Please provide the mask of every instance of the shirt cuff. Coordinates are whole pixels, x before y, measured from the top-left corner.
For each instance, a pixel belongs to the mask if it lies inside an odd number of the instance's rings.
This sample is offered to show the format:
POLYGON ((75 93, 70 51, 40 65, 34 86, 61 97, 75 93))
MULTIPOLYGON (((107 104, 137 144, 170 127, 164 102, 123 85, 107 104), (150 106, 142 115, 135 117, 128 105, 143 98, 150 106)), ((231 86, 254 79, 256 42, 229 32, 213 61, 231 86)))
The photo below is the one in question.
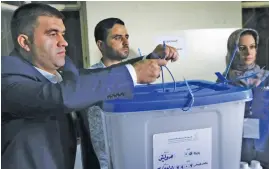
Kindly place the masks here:
POLYGON ((134 86, 138 85, 137 84, 137 77, 136 72, 134 68, 131 64, 127 64, 124 66, 126 66, 132 78, 134 86))

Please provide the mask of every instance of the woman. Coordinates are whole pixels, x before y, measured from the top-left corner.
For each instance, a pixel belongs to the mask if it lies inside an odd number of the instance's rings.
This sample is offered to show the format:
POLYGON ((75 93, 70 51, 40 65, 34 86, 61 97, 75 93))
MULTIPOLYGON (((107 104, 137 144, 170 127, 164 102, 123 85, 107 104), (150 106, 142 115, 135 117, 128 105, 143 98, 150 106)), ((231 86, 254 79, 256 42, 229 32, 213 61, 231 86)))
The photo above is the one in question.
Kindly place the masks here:
MULTIPOLYGON (((235 55, 230 67, 229 71, 224 73, 225 76, 227 73, 227 80, 232 80, 231 84, 238 86, 250 88, 260 87, 269 84, 269 71, 262 69, 255 63, 259 40, 259 36, 256 30, 250 29, 238 29, 231 34, 228 40, 227 49, 228 47, 228 52, 226 58, 226 62, 229 66, 234 54, 235 55), (248 78, 242 78, 246 76, 248 78)), ((260 161, 264 168, 269 169, 269 136, 267 140, 264 144, 265 150, 262 152, 257 151, 255 147, 255 139, 243 139, 242 146, 241 160, 244 161, 249 162, 252 160, 256 160, 260 161)), ((252 117, 250 102, 246 106, 245 117, 252 117)))
POLYGON ((231 34, 228 40, 228 52, 226 56, 226 61, 227 65, 229 64, 232 58, 235 48, 238 47, 238 49, 232 62, 231 67, 228 73, 227 78, 229 80, 233 80, 240 77, 244 77, 252 75, 256 73, 257 73, 257 75, 249 78, 243 79, 236 81, 233 82, 234 85, 245 87, 254 87, 259 86, 261 82, 262 82, 269 76, 269 72, 260 68, 255 62, 256 60, 256 56, 258 47, 259 37, 257 31, 252 29, 238 29, 231 34))

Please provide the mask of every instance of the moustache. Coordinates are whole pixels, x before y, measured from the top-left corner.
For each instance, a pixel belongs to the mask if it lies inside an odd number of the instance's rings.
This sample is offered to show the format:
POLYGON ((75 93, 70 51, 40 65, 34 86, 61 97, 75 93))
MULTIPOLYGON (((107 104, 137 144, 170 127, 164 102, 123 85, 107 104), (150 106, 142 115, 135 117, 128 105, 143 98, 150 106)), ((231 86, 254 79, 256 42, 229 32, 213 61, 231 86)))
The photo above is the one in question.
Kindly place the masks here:
POLYGON ((128 45, 124 45, 123 48, 125 48, 129 49, 129 46, 128 45))

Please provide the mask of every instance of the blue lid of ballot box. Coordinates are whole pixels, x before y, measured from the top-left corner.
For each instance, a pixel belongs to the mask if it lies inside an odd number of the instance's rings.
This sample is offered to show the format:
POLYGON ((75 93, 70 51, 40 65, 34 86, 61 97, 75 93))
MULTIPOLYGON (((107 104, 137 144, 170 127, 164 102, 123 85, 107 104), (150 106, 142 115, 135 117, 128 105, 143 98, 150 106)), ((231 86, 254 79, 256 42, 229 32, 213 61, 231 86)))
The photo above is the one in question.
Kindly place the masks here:
POLYGON ((139 85, 134 88, 134 95, 132 99, 118 99, 106 101, 104 102, 102 107, 104 111, 116 113, 131 112, 141 111, 158 110, 170 109, 177 108, 184 108, 189 106, 190 102, 194 101, 191 107, 197 106, 201 106, 241 100, 245 100, 248 101, 252 100, 252 94, 251 90, 245 88, 232 86, 230 85, 205 81, 191 80, 193 81, 188 81, 189 88, 191 89, 192 95, 190 93, 187 86, 186 82, 176 82, 176 91, 174 87, 175 83, 154 84, 146 85, 139 85), (163 92, 163 86, 165 90, 163 92))

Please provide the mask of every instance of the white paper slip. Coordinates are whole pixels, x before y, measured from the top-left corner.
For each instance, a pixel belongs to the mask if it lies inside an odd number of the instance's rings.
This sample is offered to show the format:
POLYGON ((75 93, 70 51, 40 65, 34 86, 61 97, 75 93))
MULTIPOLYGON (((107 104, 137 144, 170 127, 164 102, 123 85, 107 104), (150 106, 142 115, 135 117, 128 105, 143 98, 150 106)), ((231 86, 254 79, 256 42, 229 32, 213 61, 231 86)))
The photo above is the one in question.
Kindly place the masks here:
POLYGON ((212 169, 212 128, 205 128, 203 129, 198 129, 183 131, 164 133, 157 134, 153 135, 153 165, 154 169, 188 169, 192 168, 197 169, 212 169))
POLYGON ((185 52, 186 48, 185 47, 185 42, 186 44, 184 37, 182 36, 160 36, 155 38, 155 43, 156 45, 161 44, 163 44, 163 40, 166 44, 167 45, 171 46, 175 48, 176 48, 180 56, 181 57, 185 56, 185 52))
POLYGON ((259 125, 259 119, 244 118, 246 119, 244 119, 243 130, 243 138, 247 138, 258 139, 260 138, 259 125))

